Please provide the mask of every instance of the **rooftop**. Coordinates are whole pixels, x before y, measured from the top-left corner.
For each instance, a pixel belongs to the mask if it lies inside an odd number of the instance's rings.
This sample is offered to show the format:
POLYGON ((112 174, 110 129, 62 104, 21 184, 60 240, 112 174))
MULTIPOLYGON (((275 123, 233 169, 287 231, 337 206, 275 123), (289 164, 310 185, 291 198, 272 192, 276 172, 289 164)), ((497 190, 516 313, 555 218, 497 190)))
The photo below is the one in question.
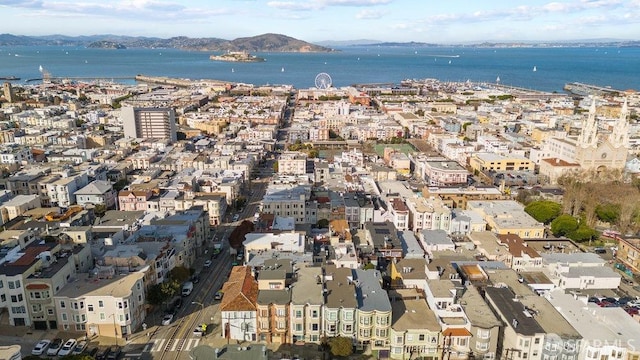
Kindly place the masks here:
POLYGON ((434 332, 439 332, 441 328, 433 311, 428 306, 425 300, 419 298, 417 299, 403 299, 394 301, 391 303, 392 311, 392 328, 397 331, 418 330, 423 330, 423 329, 434 332))
POLYGON ((488 305, 474 286, 467 286, 463 294, 459 300, 459 303, 463 308, 472 325, 473 326, 485 329, 501 326, 502 322, 497 318, 488 305))
POLYGON ((117 298, 124 298, 131 295, 133 286, 139 279, 141 282, 144 277, 144 273, 140 272, 136 272, 125 275, 116 275, 110 279, 101 279, 94 277, 90 277, 89 274, 77 274, 77 280, 66 284, 56 295, 56 297, 64 297, 73 298, 95 296, 109 296, 117 298))
POLYGON ((525 307, 520 301, 514 301, 515 294, 508 288, 504 287, 499 288, 495 287, 487 287, 485 291, 487 298, 491 299, 497 308, 496 310, 501 313, 505 320, 516 332, 525 336, 532 336, 545 333, 545 331, 531 315, 525 315, 525 307))

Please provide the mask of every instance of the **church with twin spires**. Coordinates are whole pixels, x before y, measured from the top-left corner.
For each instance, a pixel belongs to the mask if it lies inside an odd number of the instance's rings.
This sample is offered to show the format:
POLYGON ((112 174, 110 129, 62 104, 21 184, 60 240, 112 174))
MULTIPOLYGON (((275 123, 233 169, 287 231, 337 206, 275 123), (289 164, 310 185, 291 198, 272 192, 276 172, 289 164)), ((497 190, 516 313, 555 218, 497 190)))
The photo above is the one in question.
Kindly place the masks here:
POLYGON ((582 126, 579 136, 570 136, 547 138, 543 148, 543 156, 540 162, 540 174, 548 176, 551 183, 565 172, 575 170, 595 170, 599 172, 608 169, 625 169, 629 148, 629 136, 628 107, 626 99, 623 105, 619 117, 616 121, 611 132, 607 133, 599 130, 598 121, 596 117, 596 103, 594 98, 587 116, 582 122, 582 126))

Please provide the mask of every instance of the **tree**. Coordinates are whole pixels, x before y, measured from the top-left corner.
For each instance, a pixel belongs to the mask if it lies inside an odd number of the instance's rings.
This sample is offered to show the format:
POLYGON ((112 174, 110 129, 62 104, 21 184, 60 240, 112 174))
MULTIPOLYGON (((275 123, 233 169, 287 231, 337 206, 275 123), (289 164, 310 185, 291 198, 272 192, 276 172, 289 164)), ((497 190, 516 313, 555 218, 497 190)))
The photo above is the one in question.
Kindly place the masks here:
POLYGON ((600 204, 596 206, 595 211, 597 218, 602 221, 612 224, 618 220, 620 211, 620 206, 616 204, 600 204))
POLYGON ((317 223, 318 228, 328 228, 329 224, 329 221, 326 219, 319 219, 317 223))
POLYGON ((375 265, 371 262, 369 262, 362 268, 365 270, 371 270, 375 269, 375 265))
POLYGON ((278 172, 279 164, 278 166, 278 161, 275 161, 273 164, 273 170, 276 174, 278 172))
POLYGON ((547 224, 556 218, 561 214, 562 206, 558 203, 552 201, 546 200, 540 201, 535 201, 526 206, 524 210, 531 216, 538 221, 547 224))
POLYGON ((94 212, 96 216, 101 217, 106 213, 106 205, 102 204, 96 204, 94 208, 94 212))
POLYGON ((147 294, 147 300, 150 304, 155 305, 160 305, 174 297, 178 292, 180 288, 180 283, 174 279, 170 279, 160 284, 156 284, 151 286, 147 294))
POLYGON ((189 279, 191 275, 191 271, 185 267, 183 266, 175 266, 169 273, 169 277, 174 280, 175 280, 179 283, 182 283, 189 279))
POLYGON ((567 214, 563 214, 554 219, 551 223, 551 229, 552 233, 556 236, 564 236, 574 231, 578 228, 578 221, 572 216, 567 214))
POLYGON ((328 339, 328 344, 332 355, 342 357, 350 356, 353 352, 353 348, 352 339, 345 337, 340 336, 336 337, 328 339))
POLYGON ((598 237, 598 232, 588 226, 584 223, 580 223, 578 228, 566 235, 571 239, 577 242, 581 242, 588 241, 594 239, 598 237))

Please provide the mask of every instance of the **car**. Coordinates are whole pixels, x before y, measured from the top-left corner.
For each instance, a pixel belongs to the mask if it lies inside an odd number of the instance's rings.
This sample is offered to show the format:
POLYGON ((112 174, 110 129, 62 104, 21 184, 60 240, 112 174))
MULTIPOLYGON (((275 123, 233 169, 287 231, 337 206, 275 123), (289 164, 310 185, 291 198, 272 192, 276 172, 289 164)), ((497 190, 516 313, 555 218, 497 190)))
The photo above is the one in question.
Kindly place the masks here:
POLYGON ((83 341, 85 340, 78 342, 72 352, 73 355, 81 354, 86 348, 88 344, 87 341, 83 341))
POLYGON ((214 296, 214 300, 221 300, 224 294, 221 290, 220 290, 216 292, 214 296))
POLYGON ((110 348, 108 347, 99 351, 95 356, 96 359, 99 360, 106 360, 107 356, 110 351, 110 348))
POLYGON ((626 296, 620 298, 615 302, 620 305, 625 305, 629 303, 630 301, 634 300, 633 298, 626 296))
POLYGON ((206 260, 203 265, 206 268, 208 268, 212 266, 212 261, 210 260, 206 260))
POLYGON ((630 279, 626 278, 622 278, 622 282, 627 285, 632 286, 634 285, 634 281, 630 279))
POLYGON ((162 325, 166 326, 170 324, 173 320, 174 316, 173 314, 167 314, 163 317, 162 321, 162 325))
POLYGON ((31 354, 36 356, 43 355, 46 350, 49 346, 51 342, 52 341, 48 340, 44 339, 44 340, 39 341, 32 350, 31 354))
POLYGON ((73 339, 68 339, 61 348, 58 353, 58 356, 65 356, 71 354, 77 344, 77 340, 73 339))
POLYGON ((60 338, 55 338, 51 343, 46 353, 46 354, 50 356, 54 356, 58 354, 59 351, 63 344, 63 340, 60 338))
POLYGON ((235 214, 233 217, 232 221, 234 222, 238 221, 240 216, 238 215, 240 214, 235 214))
POLYGON ((634 307, 640 307, 640 300, 636 299, 637 300, 632 300, 626 303, 628 304, 625 305, 629 306, 634 307))
POLYGON ((121 353, 121 348, 116 346, 113 346, 108 353, 106 359, 109 360, 116 360, 120 357, 121 353))
POLYGON ((94 347, 87 350, 86 353, 89 357, 96 358, 96 354, 98 353, 99 349, 98 347, 94 347))
POLYGON ((198 283, 200 279, 199 275, 194 275, 191 277, 191 281, 195 284, 198 283))
POLYGON ((193 334, 195 336, 203 336, 206 334, 207 326, 206 324, 202 324, 200 325, 199 325, 194 329, 193 334))
POLYGON ((598 306, 601 302, 599 298, 595 297, 589 297, 588 302, 598 304, 598 306))
MULTIPOLYGON (((173 306, 173 308, 178 309, 182 306, 183 302, 182 298, 178 298, 174 301, 173 306)), ((173 313, 175 314, 175 310, 173 313)))

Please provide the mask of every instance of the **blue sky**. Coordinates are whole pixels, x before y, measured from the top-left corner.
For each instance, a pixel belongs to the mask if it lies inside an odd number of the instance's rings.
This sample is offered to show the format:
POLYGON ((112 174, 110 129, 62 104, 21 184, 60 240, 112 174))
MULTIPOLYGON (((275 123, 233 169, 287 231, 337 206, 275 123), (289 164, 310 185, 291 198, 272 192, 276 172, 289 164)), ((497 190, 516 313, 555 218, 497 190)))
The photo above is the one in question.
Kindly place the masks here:
POLYGON ((499 0, 228 0, 0 0, 0 32, 24 35, 43 35, 54 34, 77 35, 109 34, 166 37, 176 36, 234 38, 269 33, 278 33, 309 41, 370 39, 384 41, 410 41, 440 43, 455 43, 485 41, 538 40, 560 40, 610 38, 640 40, 640 0, 503 1, 499 0))

